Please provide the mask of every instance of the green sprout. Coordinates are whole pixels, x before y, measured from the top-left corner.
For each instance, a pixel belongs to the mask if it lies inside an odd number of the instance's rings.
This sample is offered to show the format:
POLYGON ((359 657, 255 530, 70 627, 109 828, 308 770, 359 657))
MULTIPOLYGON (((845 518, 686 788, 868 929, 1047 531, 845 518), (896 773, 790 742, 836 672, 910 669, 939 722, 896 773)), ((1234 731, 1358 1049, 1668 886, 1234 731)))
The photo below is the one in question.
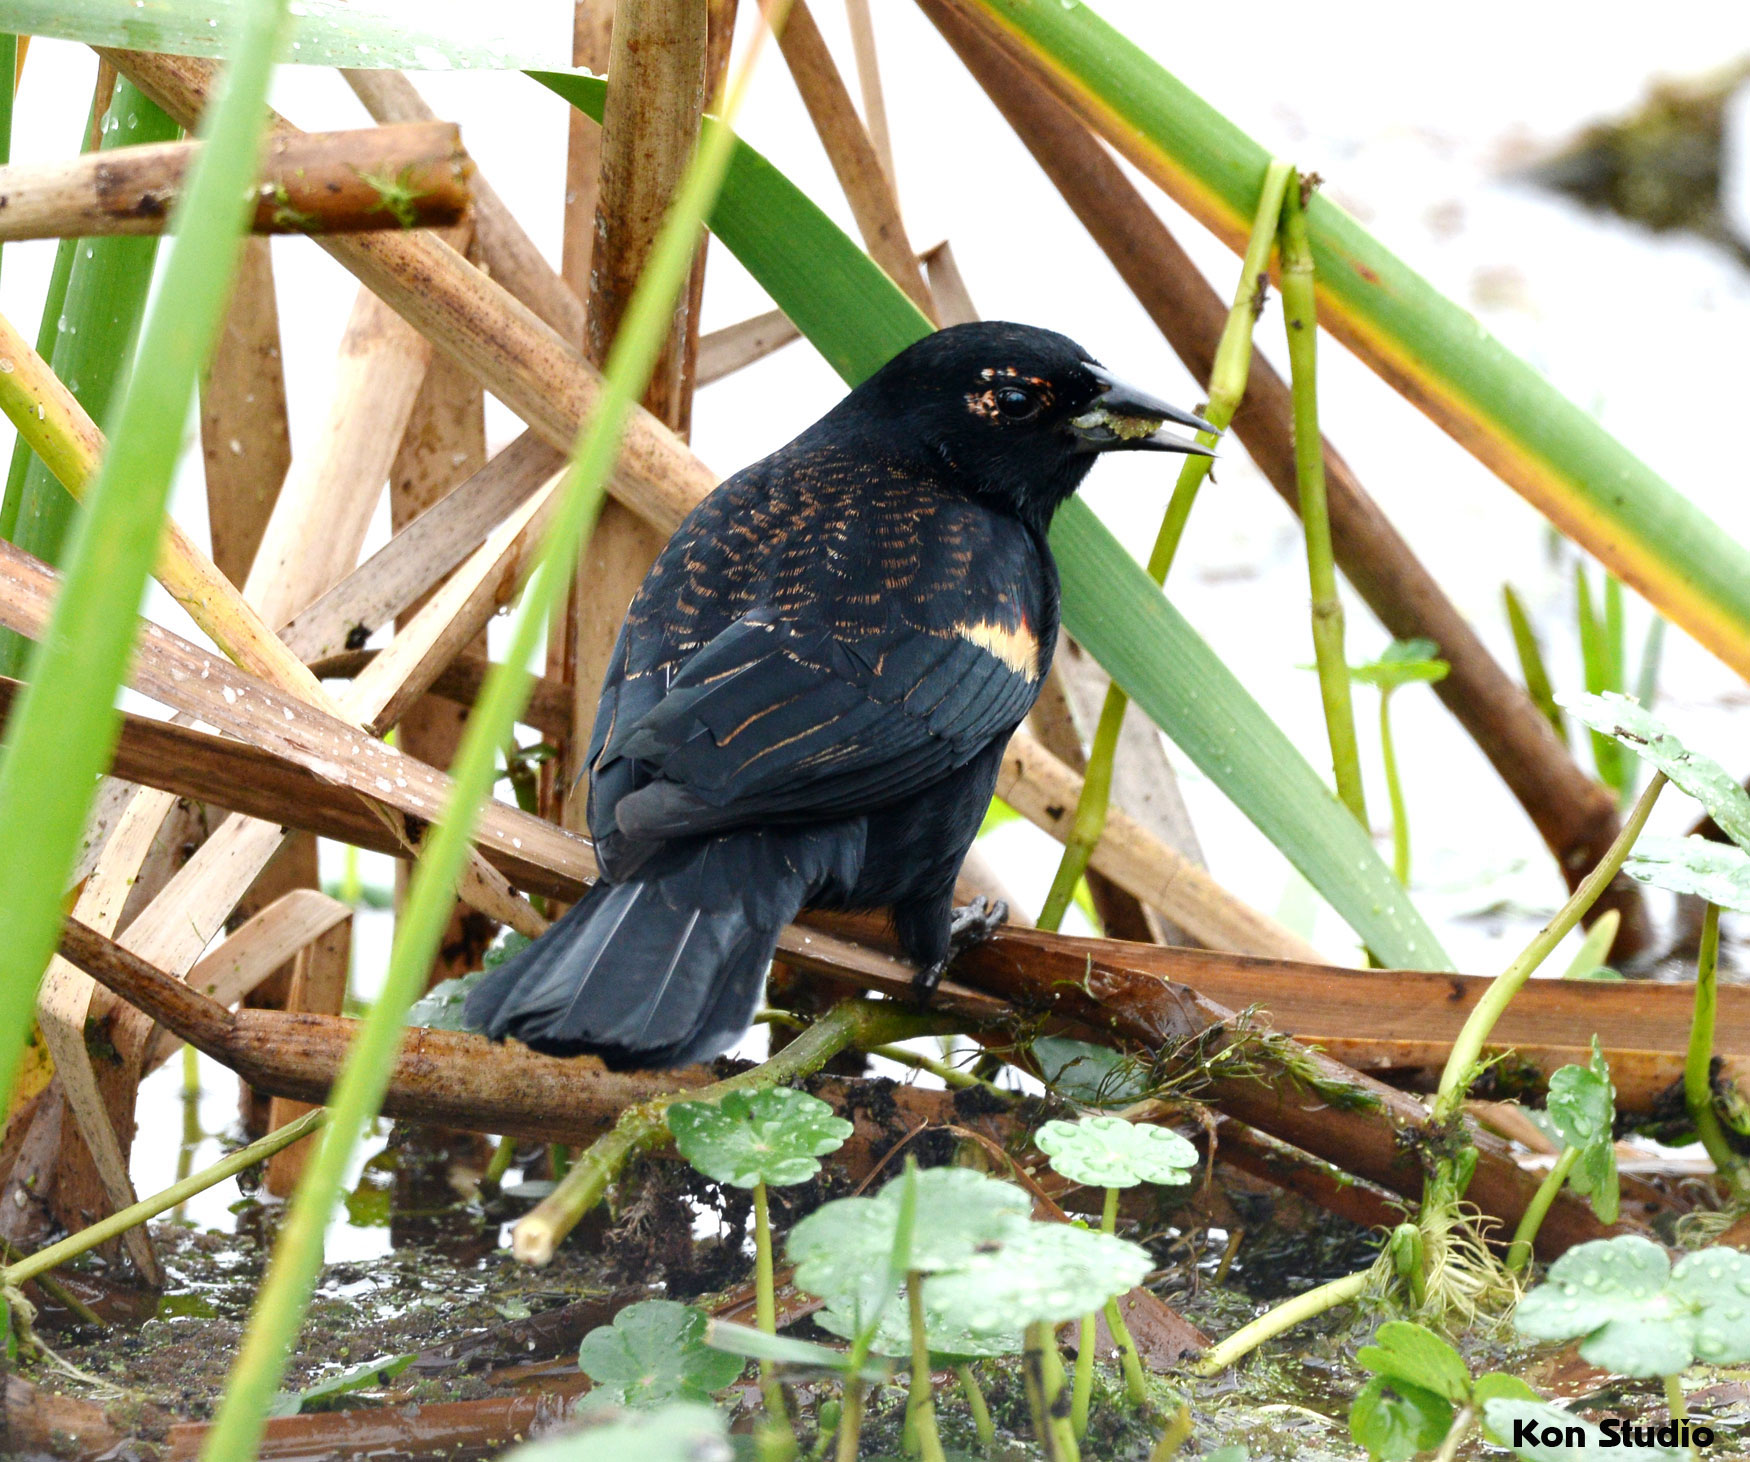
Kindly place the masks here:
MULTIPOLYGON (((1198 1157, 1194 1146, 1166 1127, 1132 1123, 1118 1116, 1090 1116, 1076 1122, 1056 1120, 1045 1123, 1035 1136, 1036 1145, 1047 1155, 1054 1171, 1076 1183, 1105 1188, 1102 1233, 1115 1234, 1119 1190, 1145 1182, 1164 1185, 1187 1184, 1198 1157)), ((1072 1424, 1078 1437, 1085 1435, 1092 1382, 1095 1318, 1090 1312, 1082 1318, 1072 1403, 1072 1424)), ((1104 1306, 1108 1327, 1121 1356, 1128 1400, 1140 1406, 1146 1398, 1145 1382, 1136 1347, 1121 1314, 1116 1296, 1104 1306)))
POLYGON ((1548 1282, 1523 1296, 1513 1319, 1519 1334, 1538 1340, 1579 1340, 1579 1355, 1598 1367, 1632 1378, 1663 1377, 1672 1418, 1686 1416, 1679 1377, 1698 1358, 1713 1365, 1750 1362, 1750 1255, 1718 1246, 1687 1255, 1673 1267, 1664 1249, 1642 1236, 1625 1235, 1576 1245, 1550 1267, 1548 1282))
POLYGON ((387 211, 403 228, 416 228, 419 222, 417 201, 426 194, 412 184, 415 169, 409 165, 394 176, 357 170, 360 180, 376 192, 378 200, 374 211, 387 211))
POLYGON ((1437 682, 1447 676, 1449 663, 1437 657, 1438 647, 1433 640, 1419 638, 1410 640, 1394 640, 1375 662, 1349 668, 1353 679, 1375 686, 1379 690, 1380 743, 1391 813, 1393 840, 1393 874, 1407 888, 1410 875, 1410 851, 1408 819, 1396 756, 1390 716, 1392 693, 1407 684, 1437 682))
MULTIPOLYGON (((1477 1424, 1487 1403, 1499 1399, 1538 1401, 1537 1393, 1516 1377, 1495 1371, 1473 1380, 1462 1357, 1452 1346, 1424 1326, 1403 1320, 1381 1324, 1372 1344, 1359 1350, 1356 1363, 1373 1375, 1352 1401, 1349 1420, 1353 1440, 1367 1449, 1371 1462, 1403 1462, 1420 1452, 1441 1448, 1441 1457, 1451 1457, 1463 1437, 1477 1424)), ((1490 1440, 1506 1442, 1491 1430, 1490 1440)))
POLYGON ((1579 1194, 1589 1197, 1595 1214, 1605 1224, 1615 1223, 1619 1207, 1619 1188, 1614 1145, 1615 1092, 1602 1051, 1595 1036, 1590 1066, 1566 1065, 1550 1076, 1546 1106, 1547 1120, 1563 1144, 1562 1152, 1524 1212, 1507 1257, 1508 1268, 1520 1273, 1529 1261, 1537 1231, 1565 1181, 1579 1194))
MULTIPOLYGON (((788 1186, 808 1181, 820 1171, 819 1157, 838 1149, 854 1130, 852 1124, 836 1116, 827 1103, 789 1087, 771 1087, 752 1091, 733 1091, 718 1103, 674 1102, 665 1116, 679 1152, 698 1171, 717 1182, 753 1190, 756 1252, 756 1315, 759 1328, 771 1335, 777 1331, 768 1194, 768 1185, 788 1186)), ((762 1366, 764 1403, 775 1422, 790 1425, 782 1394, 770 1366, 762 1366)))
POLYGON ((746 1365, 742 1358, 711 1347, 706 1341, 707 1317, 698 1309, 669 1300, 647 1300, 622 1308, 611 1324, 597 1327, 584 1337, 579 1350, 579 1367, 595 1384, 582 1405, 588 1410, 610 1405, 639 1411, 678 1402, 709 1403, 713 1394, 736 1382, 746 1365))

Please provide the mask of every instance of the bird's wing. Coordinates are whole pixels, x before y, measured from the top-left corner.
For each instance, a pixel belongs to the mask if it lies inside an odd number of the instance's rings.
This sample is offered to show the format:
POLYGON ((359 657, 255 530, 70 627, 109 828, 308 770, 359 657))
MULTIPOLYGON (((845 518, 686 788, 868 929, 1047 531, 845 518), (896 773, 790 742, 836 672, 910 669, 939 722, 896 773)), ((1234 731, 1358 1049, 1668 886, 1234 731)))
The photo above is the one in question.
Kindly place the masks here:
POLYGON ((872 810, 919 791, 966 762, 1021 720, 1037 695, 1036 647, 1025 630, 996 630, 987 624, 932 633, 910 628, 871 638, 840 638, 830 630, 794 625, 757 610, 733 623, 688 661, 662 700, 633 723, 618 725, 603 750, 601 765, 625 760, 639 765, 641 786, 618 803, 615 817, 621 831, 636 838, 660 838, 712 831, 764 820, 827 820, 872 810))

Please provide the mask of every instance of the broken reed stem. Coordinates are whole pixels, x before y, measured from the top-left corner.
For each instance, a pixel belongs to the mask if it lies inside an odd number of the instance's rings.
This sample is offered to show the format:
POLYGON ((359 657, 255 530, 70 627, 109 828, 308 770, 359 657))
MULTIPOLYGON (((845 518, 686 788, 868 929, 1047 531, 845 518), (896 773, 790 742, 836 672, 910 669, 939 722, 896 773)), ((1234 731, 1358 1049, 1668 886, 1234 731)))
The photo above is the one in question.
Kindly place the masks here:
POLYGON ((667 1138, 666 1110, 675 1100, 716 1104, 733 1091, 762 1089, 788 1083, 818 1071, 832 1056, 850 1045, 862 1046, 949 1032, 963 1022, 909 1011, 895 1004, 853 1000, 842 1002, 762 1065, 709 1086, 661 1096, 627 1109, 613 1128, 581 1154, 562 1183, 514 1227, 512 1251, 523 1264, 544 1265, 550 1261, 557 1246, 583 1216, 599 1202, 632 1155, 667 1138))
POLYGON ((1714 1107, 1711 1075, 1716 1023, 1720 906, 1709 901, 1705 908, 1698 952, 1695 991, 1695 1007, 1683 1078, 1685 1106, 1704 1148, 1719 1173, 1730 1182, 1735 1193, 1742 1198, 1750 1189, 1743 1160, 1729 1143, 1714 1107))
POLYGON ((1336 580, 1317 401, 1317 328, 1313 263, 1304 209, 1313 181, 1297 175, 1285 198, 1280 231, 1281 261, 1280 284, 1291 369, 1294 451, 1301 517, 1304 528, 1312 603, 1312 635, 1338 795, 1364 828, 1368 827, 1348 668, 1344 650, 1344 616, 1336 580))
POLYGON ((1449 1054, 1432 1111, 1433 1120, 1437 1125, 1458 1116, 1485 1041, 1510 1002, 1556 945, 1574 927, 1610 885, 1642 831, 1667 777, 1657 771, 1634 805, 1614 843, 1553 918, 1534 937, 1512 964, 1493 982, 1470 1013, 1449 1054))
POLYGON ((256 1142, 230 1154, 205 1169, 46 1248, 36 1252, 0 1271, 0 1287, 14 1288, 41 1275, 180 1204, 195 1195, 263 1161, 317 1130, 327 1120, 327 1110, 319 1107, 256 1142))
MULTIPOLYGON (((250 228, 256 233, 328 233, 454 225, 469 209, 471 164, 453 123, 425 122, 341 132, 275 135, 267 145, 250 228)), ((0 168, 0 192, 8 201, 0 217, 0 240, 159 234, 180 199, 203 143, 188 141, 122 147, 65 160, 0 168)))
POLYGON ((1186 1368, 1190 1374, 1203 1378, 1216 1376, 1261 1345, 1301 1323, 1338 1306, 1358 1299, 1368 1288, 1373 1272, 1370 1268, 1328 1283, 1293 1298, 1267 1312, 1206 1351, 1198 1361, 1186 1368))
MULTIPOLYGON (((1292 168, 1274 160, 1267 171, 1237 287, 1210 376, 1209 399, 1202 413, 1218 430, 1227 428, 1244 395, 1251 362, 1253 327, 1262 307, 1268 264, 1292 168)), ((1036 926, 1056 932, 1104 831, 1109 809, 1114 766, 1128 698, 1115 682, 1108 687, 1087 760, 1082 789, 1060 863, 1036 926)), ((1187 456, 1164 514, 1147 568, 1157 584, 1164 585, 1198 491, 1214 463, 1210 457, 1187 456)), ((1218 437, 1209 433, 1196 434, 1204 446, 1214 447, 1218 437)))

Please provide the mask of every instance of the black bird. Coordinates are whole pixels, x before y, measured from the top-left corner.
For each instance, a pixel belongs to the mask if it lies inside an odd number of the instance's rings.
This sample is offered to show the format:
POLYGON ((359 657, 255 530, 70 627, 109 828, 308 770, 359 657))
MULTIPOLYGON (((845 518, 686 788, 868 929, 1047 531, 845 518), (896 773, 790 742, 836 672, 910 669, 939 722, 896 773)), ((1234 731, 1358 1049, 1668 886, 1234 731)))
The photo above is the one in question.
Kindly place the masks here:
POLYGON ((793 442, 720 484, 680 525, 634 598, 613 651, 588 752, 589 824, 603 876, 550 931, 483 980, 465 1004, 469 1024, 555 1054, 595 1053, 613 1067, 665 1067, 713 1057, 749 1026, 779 931, 803 908, 886 909, 927 995, 955 950, 954 880, 989 803, 1004 746, 1035 700, 1058 634, 1060 584, 1046 534, 1053 516, 1105 450, 1205 451, 1195 443, 1156 433, 1164 421, 1210 430, 1202 420, 1118 383, 1066 336, 1012 323, 976 323, 940 330, 896 356, 793 442))

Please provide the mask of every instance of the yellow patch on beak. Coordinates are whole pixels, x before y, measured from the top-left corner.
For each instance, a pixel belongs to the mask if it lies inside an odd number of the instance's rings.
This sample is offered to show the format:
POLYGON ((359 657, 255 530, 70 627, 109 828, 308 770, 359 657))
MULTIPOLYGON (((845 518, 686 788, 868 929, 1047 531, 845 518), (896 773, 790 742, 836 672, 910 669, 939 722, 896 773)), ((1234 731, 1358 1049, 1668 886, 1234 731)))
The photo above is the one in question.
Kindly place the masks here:
POLYGON ((1024 622, 1012 628, 987 621, 981 621, 975 624, 962 623, 955 626, 956 633, 962 638, 987 650, 1011 669, 1022 675, 1030 682, 1039 679, 1038 656, 1039 647, 1036 637, 1024 622))

